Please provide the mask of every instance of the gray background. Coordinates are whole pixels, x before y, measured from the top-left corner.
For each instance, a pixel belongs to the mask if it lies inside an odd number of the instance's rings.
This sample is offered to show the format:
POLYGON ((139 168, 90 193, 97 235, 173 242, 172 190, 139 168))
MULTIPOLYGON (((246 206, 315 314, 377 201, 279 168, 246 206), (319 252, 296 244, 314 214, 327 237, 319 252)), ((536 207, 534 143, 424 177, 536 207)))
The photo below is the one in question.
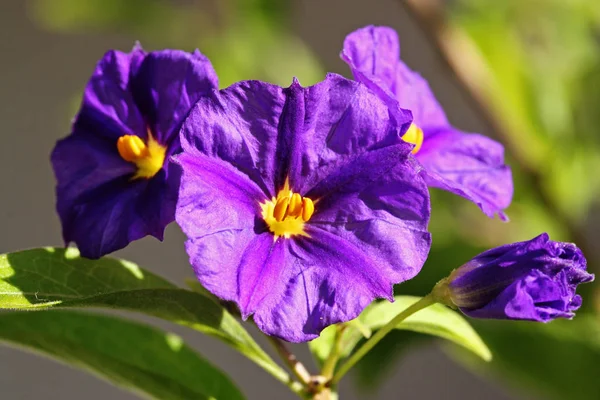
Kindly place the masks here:
MULTIPOLYGON (((97 60, 108 48, 129 49, 136 38, 108 34, 60 35, 39 30, 29 19, 25 2, 17 0, 0 0, 0 163, 0 252, 40 246, 61 245, 59 222, 54 211, 54 181, 49 162, 49 154, 56 140, 66 134, 69 128, 69 113, 77 94, 88 78, 97 60)), ((409 20, 398 1, 336 0, 294 1, 294 29, 318 53, 328 70, 346 74, 346 70, 337 56, 346 33, 366 24, 386 24, 395 27, 403 39, 403 59, 426 77, 454 123, 463 129, 488 133, 488 129, 476 116, 415 23, 409 20)), ((478 399, 498 400, 516 398, 495 384, 484 381, 455 365, 435 346, 413 350, 391 369, 382 386, 374 393, 357 392, 348 379, 341 389, 342 399, 478 399)), ((135 397, 87 374, 37 356, 0 346, 0 398, 4 400, 33 399, 131 399, 135 397)), ((208 358, 229 373, 250 399, 294 399, 286 389, 248 361, 219 342, 170 325, 162 325, 180 334, 208 358)), ((140 240, 116 255, 130 259, 177 282, 192 275, 183 246, 183 234, 173 225, 167 229, 165 242, 159 246, 155 239, 140 240)), ((311 364, 310 358, 304 346, 295 346, 301 358, 311 364)))

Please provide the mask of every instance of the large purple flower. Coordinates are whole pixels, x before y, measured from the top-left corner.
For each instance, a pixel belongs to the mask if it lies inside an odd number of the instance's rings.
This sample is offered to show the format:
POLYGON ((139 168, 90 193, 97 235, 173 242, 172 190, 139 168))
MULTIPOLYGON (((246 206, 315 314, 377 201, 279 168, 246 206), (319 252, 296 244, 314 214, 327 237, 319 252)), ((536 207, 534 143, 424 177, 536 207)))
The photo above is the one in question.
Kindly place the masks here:
POLYGON ((244 318, 254 314, 254 321, 263 332, 294 342, 313 340, 328 325, 353 319, 375 298, 393 299, 392 285, 410 279, 418 273, 429 251, 430 235, 427 230, 430 209, 426 184, 419 175, 418 164, 410 156, 411 146, 399 139, 410 124, 410 113, 402 120, 390 118, 387 106, 363 85, 336 75, 328 75, 324 82, 303 89, 296 80, 288 89, 257 81, 241 82, 198 101, 182 127, 182 154, 175 158, 184 171, 175 219, 189 238, 186 248, 197 276, 205 287, 220 298, 236 302, 244 318))
POLYGON ((171 155, 180 151, 179 132, 182 122, 195 102, 202 96, 218 86, 216 75, 209 60, 198 51, 191 54, 174 50, 167 50, 147 53, 138 45, 129 53, 110 51, 101 59, 86 87, 81 108, 74 122, 71 134, 57 143, 51 158, 57 181, 57 209, 62 223, 63 237, 66 243, 75 242, 85 257, 96 258, 124 247, 132 241, 150 235, 162 240, 164 228, 173 221, 180 177, 179 168, 168 161, 171 155))
POLYGON ((403 139, 416 145, 413 152, 424 167, 425 178, 429 185, 453 192, 472 201, 479 206, 486 215, 493 217, 497 212, 502 219, 506 219, 503 210, 508 207, 512 199, 513 187, 511 171, 504 163, 504 150, 502 145, 484 136, 477 134, 468 134, 456 129, 450 125, 443 110, 432 93, 426 81, 418 74, 409 69, 399 58, 400 48, 398 36, 392 28, 368 26, 352 33, 346 37, 341 57, 350 67, 356 80, 365 84, 380 96, 393 109, 403 108, 411 110, 414 119, 413 124, 403 139))
POLYGON ((595 276, 586 272, 586 260, 580 249, 573 244, 551 241, 546 233, 528 241, 515 243, 489 250, 477 256, 451 274, 447 282, 447 294, 452 304, 458 307, 467 315, 478 318, 509 319, 529 320, 545 322, 559 317, 572 318, 575 312, 581 305, 582 298, 576 294, 576 289, 579 284, 592 281, 595 276))

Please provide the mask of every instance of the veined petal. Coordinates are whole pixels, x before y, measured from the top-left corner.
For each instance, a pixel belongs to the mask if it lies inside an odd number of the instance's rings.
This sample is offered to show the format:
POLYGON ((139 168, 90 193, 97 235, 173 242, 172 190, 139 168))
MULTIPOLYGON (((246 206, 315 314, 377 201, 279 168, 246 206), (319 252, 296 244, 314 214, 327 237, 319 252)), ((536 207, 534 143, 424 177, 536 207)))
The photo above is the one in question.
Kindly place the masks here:
POLYGON ((262 274, 269 279, 263 277, 261 302, 255 305, 254 320, 259 328, 268 334, 280 337, 290 342, 301 342, 311 340, 317 337, 322 329, 332 324, 346 321, 356 318, 365 307, 376 298, 393 299, 392 285, 384 270, 362 249, 331 233, 318 229, 313 229, 309 238, 303 237, 285 241, 281 239, 281 246, 287 247, 286 251, 278 249, 275 253, 280 257, 285 254, 285 258, 280 265, 274 262, 269 264, 273 269, 262 274))
POLYGON ((64 243, 75 242, 84 256, 90 258, 96 258, 124 247, 131 241, 138 239, 149 234, 161 239, 164 228, 174 217, 175 202, 174 198, 177 191, 178 179, 175 175, 178 171, 173 172, 169 181, 167 171, 163 171, 150 182, 145 180, 132 182, 131 178, 135 171, 134 165, 126 162, 113 150, 111 141, 105 138, 81 132, 59 141, 52 154, 52 162, 57 179, 57 210, 61 220, 64 243))
POLYGON ((429 185, 453 192, 472 201, 479 206, 487 216, 492 217, 497 213, 502 219, 507 219, 503 211, 511 203, 513 192, 513 185, 511 169, 504 163, 504 149, 502 145, 491 139, 481 135, 464 133, 449 127, 429 134, 424 142, 418 158, 426 170, 426 179, 429 185))
POLYGON ((482 253, 454 271, 446 281, 447 286, 448 300, 466 314, 478 318, 514 319, 546 322, 556 318, 573 318, 575 311, 581 306, 582 298, 576 294, 577 285, 594 280, 594 275, 586 271, 587 265, 586 260, 581 251, 574 244, 551 241, 546 233, 527 241, 501 246, 482 253))
POLYGON ((296 80, 286 89, 257 81, 241 82, 199 100, 183 125, 180 137, 184 153, 176 158, 183 169, 182 187, 176 218, 188 237, 187 249, 197 276, 207 289, 222 298, 235 301, 245 317, 252 315, 261 330, 289 341, 305 341, 316 337, 326 325, 355 318, 366 305, 377 297, 391 298, 393 284, 411 277, 419 270, 429 249, 430 239, 426 229, 429 217, 428 194, 416 161, 409 157, 411 147, 400 139, 410 120, 400 124, 384 102, 361 84, 330 73, 323 82, 304 89, 296 80), (280 224, 272 231, 273 220, 280 224), (344 209, 357 212, 343 214, 344 209))
POLYGON ((135 172, 135 166, 127 162, 120 157, 112 141, 101 136, 80 131, 78 135, 71 135, 59 141, 53 150, 51 158, 57 181, 57 196, 59 213, 63 210, 67 210, 76 202, 78 197, 118 178, 132 176, 135 172))
POLYGON ((181 135, 181 143, 185 153, 198 158, 207 157, 230 165, 230 167, 246 175, 262 189, 267 199, 276 194, 274 178, 276 165, 277 131, 277 123, 285 101, 282 88, 256 81, 243 81, 235 84, 226 89, 211 94, 200 100, 192 110, 182 126, 181 135))
POLYGON ((199 101, 182 127, 182 144, 184 151, 201 156, 215 157, 227 162, 256 182, 269 197, 273 196, 286 180, 300 193, 306 192, 322 179, 353 157, 373 147, 382 146, 398 143, 410 124, 409 116, 405 114, 403 122, 391 121, 387 106, 374 96, 367 96, 368 88, 334 74, 329 74, 324 81, 308 88, 303 88, 296 82, 286 89, 256 81, 240 82, 199 101))
MULTIPOLYGON (((391 283, 399 283, 412 278, 419 272, 427 257, 431 242, 431 237, 427 230, 430 212, 430 205, 425 182, 419 177, 419 165, 409 157, 410 148, 406 143, 368 152, 358 157, 326 179, 307 195, 317 199, 316 213, 313 217, 311 227, 322 229, 334 234, 370 255, 391 283), (397 242, 401 236, 402 243, 397 242)), ((312 236, 312 229, 307 232, 312 236)))
POLYGON ((373 149, 401 143, 401 137, 409 127, 411 120, 409 114, 404 114, 401 119, 393 119, 384 102, 369 93, 368 88, 334 74, 329 74, 324 81, 308 88, 303 88, 296 82, 286 89, 287 101, 281 117, 279 155, 278 159, 283 160, 286 168, 278 174, 278 178, 289 177, 290 185, 301 194, 308 192, 328 176, 337 171, 365 152, 373 149))
MULTIPOLYGON (((225 162, 205 157, 196 157, 185 152, 176 158, 176 162, 182 167, 183 172, 176 214, 176 220, 188 238, 186 249, 190 257, 190 261, 201 283, 209 290, 223 299, 237 301, 239 292, 237 284, 238 266, 242 261, 244 252, 259 230, 266 231, 266 226, 256 225, 260 210, 259 201, 264 198, 264 194, 257 185, 225 162)), ((272 243, 274 237, 269 235, 272 243)))
POLYGON ((503 147, 496 142, 478 135, 466 135, 452 128, 448 122, 443 110, 433 94, 426 80, 406 66, 399 58, 400 45, 397 34, 392 28, 368 26, 352 33, 346 37, 341 57, 350 67, 356 80, 364 83, 387 103, 391 113, 395 113, 399 109, 407 109, 411 111, 416 129, 423 134, 424 140, 415 157, 423 164, 428 184, 455 193, 476 203, 486 215, 492 217, 497 213, 503 219, 507 219, 503 211, 511 203, 513 187, 510 169, 504 164, 503 147))
POLYGON ((149 53, 134 71, 131 80, 131 92, 139 110, 144 116, 150 130, 161 144, 171 144, 172 140, 177 139, 182 122, 198 99, 213 90, 218 88, 218 79, 210 61, 197 50, 192 54, 179 50, 164 50, 149 53))
POLYGON ((415 124, 423 129, 449 125, 442 108, 435 98, 426 80, 406 66, 400 59, 400 45, 397 33, 392 28, 368 26, 357 30, 347 36, 340 56, 350 67, 354 75, 355 79, 365 84, 379 95, 393 109, 400 108, 410 110, 415 124))
POLYGON ((121 177, 82 195, 69 207, 64 204, 60 204, 62 211, 60 215, 63 228, 63 236, 66 243, 75 242, 83 255, 88 258, 98 258, 105 254, 121 249, 134 240, 140 239, 148 234, 148 218, 152 218, 152 215, 141 215, 136 208, 140 197, 148 190, 149 181, 139 181, 131 185, 127 177, 121 177))
POLYGON ((289 275, 289 266, 287 262, 296 258, 288 256, 287 241, 280 238, 276 240, 270 232, 256 235, 246 248, 237 268, 238 302, 243 318, 247 318, 261 308, 276 292, 278 297, 285 295, 285 289, 289 275))
POLYGON ((121 135, 128 134, 146 135, 146 125, 144 119, 137 106, 129 87, 132 70, 139 64, 146 54, 141 48, 137 46, 129 53, 113 50, 106 53, 98 63, 95 70, 86 87, 80 109, 73 126, 73 133, 85 132, 116 141, 121 135))

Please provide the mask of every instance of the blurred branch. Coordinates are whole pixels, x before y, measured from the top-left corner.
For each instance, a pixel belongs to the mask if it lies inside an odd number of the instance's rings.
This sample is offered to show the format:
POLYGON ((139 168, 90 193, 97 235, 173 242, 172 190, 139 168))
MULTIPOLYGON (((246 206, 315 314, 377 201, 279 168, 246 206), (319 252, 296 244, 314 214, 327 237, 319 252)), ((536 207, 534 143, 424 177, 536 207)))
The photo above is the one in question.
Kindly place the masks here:
POLYGON ((282 340, 272 336, 266 336, 273 345, 278 354, 298 379, 303 385, 308 385, 311 381, 311 376, 305 367, 287 347, 282 340))
POLYGON ((470 38, 460 30, 452 27, 446 20, 444 10, 444 2, 437 0, 401 0, 401 4, 418 23, 426 34, 446 66, 453 74, 459 84, 460 89, 491 130, 493 136, 499 139, 505 145, 521 172, 530 183, 534 192, 548 212, 564 227, 571 240, 576 241, 585 253, 586 237, 582 231, 556 204, 543 187, 543 176, 540 172, 527 157, 527 148, 520 146, 518 141, 503 122, 503 117, 493 109, 486 93, 487 89, 486 85, 492 78, 482 57, 470 38))

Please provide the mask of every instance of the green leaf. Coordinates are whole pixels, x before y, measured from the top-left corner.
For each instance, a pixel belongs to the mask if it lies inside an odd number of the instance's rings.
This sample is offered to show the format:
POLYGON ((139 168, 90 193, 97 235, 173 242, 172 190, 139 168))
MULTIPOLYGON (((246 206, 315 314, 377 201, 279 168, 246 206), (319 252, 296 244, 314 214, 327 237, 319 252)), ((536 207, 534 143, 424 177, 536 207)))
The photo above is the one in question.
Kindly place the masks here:
POLYGON ((289 375, 266 354, 236 319, 210 296, 177 288, 165 280, 142 269, 130 262, 108 258, 93 260, 80 258, 77 249, 60 249, 48 248, 23 251, 0 256, 0 309, 30 309, 86 307, 110 308, 141 313, 183 325, 220 339, 252 360, 283 382, 289 381, 289 375))
MULTIPOLYGON (((309 348, 315 360, 320 367, 322 367, 330 352, 334 344, 335 335, 336 331, 336 326, 332 325, 324 329, 321 333, 319 337, 313 340, 308 343, 309 348)), ((343 356, 347 356, 350 351, 347 351, 343 356)), ((344 351, 349 350, 345 347, 342 347, 344 351)), ((344 337, 348 334, 345 332, 344 337)), ((356 332, 353 333, 356 335, 356 332)))
POLYGON ((266 354, 236 319, 221 306, 208 297, 201 294, 181 289, 143 289, 138 290, 112 293, 83 299, 66 301, 52 307, 94 307, 111 308, 143 313, 185 326, 215 337, 223 341, 247 357, 260 365, 272 374, 287 378, 287 374, 266 354))
MULTIPOLYGON (((471 351, 486 361, 490 361, 492 357, 490 350, 471 326, 459 313, 441 304, 435 304, 412 315, 398 325, 396 329, 408 330, 440 337, 458 344, 471 351)), ((400 312, 420 299, 416 296, 395 296, 395 303, 383 302, 378 302, 368 309, 361 317, 362 323, 374 329, 380 328, 400 312)))
POLYGON ((245 398, 227 376, 189 348, 177 335, 114 317, 86 314, 70 311, 52 311, 48 312, 21 312, 0 314, 0 341, 45 354, 61 361, 84 368, 123 388, 142 394, 146 397, 165 400, 213 399, 236 400, 245 398))
POLYGON ((151 288, 171 288, 176 287, 162 278, 143 270, 135 264, 127 261, 108 258, 93 260, 81 258, 77 249, 42 248, 0 255, 0 308, 9 309, 18 309, 43 307, 71 300, 120 291, 151 288))
POLYGON ((215 302, 219 303, 219 299, 202 286, 198 280, 194 278, 185 278, 185 283, 188 288, 192 291, 202 295, 209 298, 215 302))
MULTIPOLYGON (((398 325, 394 329, 406 330, 440 337, 462 346, 487 361, 492 359, 491 353, 479 336, 462 316, 456 312, 440 304, 435 304, 412 315, 398 325)), ((384 301, 375 303, 366 308, 359 317, 361 324, 373 330, 380 328, 402 311, 417 301, 419 297, 409 296, 396 296, 394 303, 384 301)), ((318 362, 322 364, 326 358, 333 344, 335 331, 330 327, 323 331, 319 338, 309 343, 310 348, 318 362)), ((359 330, 349 324, 341 339, 341 356, 346 357, 351 353, 363 336, 359 330)))

